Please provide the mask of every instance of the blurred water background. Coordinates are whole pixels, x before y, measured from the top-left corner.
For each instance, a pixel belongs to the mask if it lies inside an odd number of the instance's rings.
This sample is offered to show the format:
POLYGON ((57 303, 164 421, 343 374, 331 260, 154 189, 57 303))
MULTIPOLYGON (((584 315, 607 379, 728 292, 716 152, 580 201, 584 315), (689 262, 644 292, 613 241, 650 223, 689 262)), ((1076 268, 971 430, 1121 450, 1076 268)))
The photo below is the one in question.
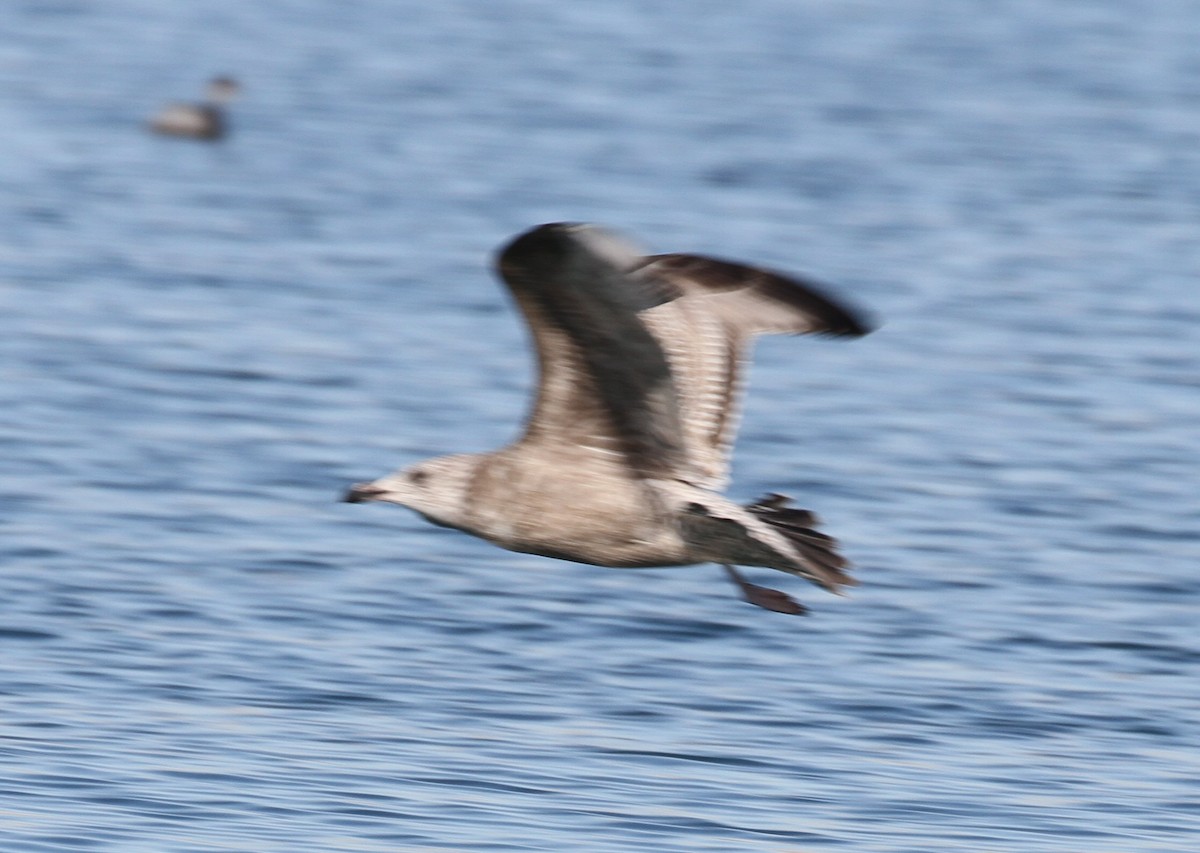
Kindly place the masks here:
POLYGON ((1182 1, 768 0, 675 3, 448 0, 437 2, 6 0, 0 35, 0 843, 4 851, 805 851, 1195 851, 1200 843, 1200 497, 1198 493, 1200 181, 1200 5, 1182 1), (631 574, 507 553, 394 508, 335 503, 345 485, 435 452, 485 449, 509 440, 526 408, 531 369, 523 331, 488 267, 493 247, 535 222, 598 221, 634 234, 653 251, 700 251, 810 273, 874 312, 886 325, 862 342, 774 338, 759 346, 731 494, 745 499, 776 488, 819 512, 858 565, 863 586, 843 601, 761 570, 816 609, 803 621, 740 604, 715 566, 631 574), (231 139, 216 145, 152 137, 141 125, 165 101, 193 97, 216 72, 242 80, 231 139))

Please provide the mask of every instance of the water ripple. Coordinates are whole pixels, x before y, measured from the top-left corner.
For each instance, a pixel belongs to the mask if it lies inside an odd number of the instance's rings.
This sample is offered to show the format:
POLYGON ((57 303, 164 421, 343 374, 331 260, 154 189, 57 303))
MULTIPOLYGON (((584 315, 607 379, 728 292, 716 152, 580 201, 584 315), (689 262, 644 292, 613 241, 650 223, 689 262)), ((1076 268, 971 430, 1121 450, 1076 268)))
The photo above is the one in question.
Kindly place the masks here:
POLYGON ((534 851, 1055 851, 1192 853, 1199 832, 1191 735, 1200 727, 1196 489, 1195 206, 1200 193, 1193 103, 1200 67, 1191 59, 1200 13, 1184 5, 1157 16, 1126 0, 1076 4, 883 3, 597 4, 360 4, 88 3, 14 3, 0 32, 0 184, 11 203, 0 208, 0 705, 0 849, 6 851, 534 851), (338 504, 343 486, 424 455, 507 442, 526 409, 532 365, 508 298, 486 267, 493 248, 521 227, 557 219, 599 220, 632 231, 652 247, 750 259, 838 283, 885 322, 863 342, 765 339, 758 348, 733 480, 738 499, 780 489, 818 511, 852 556, 863 584, 844 600, 774 577, 815 609, 807 620, 777 618, 744 605, 715 567, 615 572, 503 552, 390 508, 338 504), (150 137, 140 123, 165 100, 188 97, 214 72, 244 79, 230 140, 216 147, 150 137))

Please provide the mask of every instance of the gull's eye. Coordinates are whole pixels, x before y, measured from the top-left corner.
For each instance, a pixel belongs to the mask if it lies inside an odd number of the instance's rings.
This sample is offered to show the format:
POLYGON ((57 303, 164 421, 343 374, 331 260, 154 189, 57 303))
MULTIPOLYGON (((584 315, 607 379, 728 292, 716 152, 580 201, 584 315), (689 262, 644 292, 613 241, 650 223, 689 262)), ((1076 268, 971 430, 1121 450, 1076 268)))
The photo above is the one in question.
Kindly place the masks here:
POLYGON ((415 470, 408 473, 408 478, 414 485, 421 485, 425 483, 428 477, 427 471, 422 470, 415 470))

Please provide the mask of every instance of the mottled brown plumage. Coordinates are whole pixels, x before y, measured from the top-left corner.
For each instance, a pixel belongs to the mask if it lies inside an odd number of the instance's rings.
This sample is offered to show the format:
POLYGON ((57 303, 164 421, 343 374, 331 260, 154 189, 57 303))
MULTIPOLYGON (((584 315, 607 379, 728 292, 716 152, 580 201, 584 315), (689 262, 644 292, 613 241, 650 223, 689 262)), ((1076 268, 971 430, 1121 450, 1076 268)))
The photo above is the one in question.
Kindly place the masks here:
POLYGON ((833 539, 815 530, 815 515, 788 507, 777 494, 743 508, 714 491, 725 483, 736 424, 741 372, 753 336, 772 333, 860 336, 868 330, 861 318, 806 283, 763 269, 695 255, 645 255, 625 241, 595 226, 555 223, 525 231, 499 253, 498 267, 531 331, 539 368, 538 390, 523 433, 513 444, 492 453, 439 457, 350 490, 347 501, 379 500, 408 506, 438 524, 458 528, 509 549, 605 566, 638 567, 722 563, 750 602, 781 612, 805 612, 785 594, 747 583, 731 564, 765 566, 800 576, 832 591, 853 582, 833 539))

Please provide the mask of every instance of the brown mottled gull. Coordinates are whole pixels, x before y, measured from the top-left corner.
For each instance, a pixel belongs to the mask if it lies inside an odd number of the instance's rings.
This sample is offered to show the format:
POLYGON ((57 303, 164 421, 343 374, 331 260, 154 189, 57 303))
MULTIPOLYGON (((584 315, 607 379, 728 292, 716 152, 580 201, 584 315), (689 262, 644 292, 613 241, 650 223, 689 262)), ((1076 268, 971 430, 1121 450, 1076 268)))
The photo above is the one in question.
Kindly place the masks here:
POLYGON ((495 452, 436 457, 349 490, 348 502, 383 501, 407 506, 434 523, 468 532, 510 550, 623 569, 719 562, 750 603, 797 615, 806 609, 784 593, 748 583, 733 565, 768 567, 796 575, 834 592, 854 582, 833 538, 815 530, 814 514, 787 506, 787 498, 774 494, 743 507, 716 492, 726 483, 743 365, 753 336, 772 332, 860 336, 869 330, 855 313, 800 281, 762 269, 696 255, 646 255, 620 238, 593 225, 557 223, 539 226, 517 237, 500 252, 497 266, 531 329, 541 374, 535 401, 521 437, 495 452))

